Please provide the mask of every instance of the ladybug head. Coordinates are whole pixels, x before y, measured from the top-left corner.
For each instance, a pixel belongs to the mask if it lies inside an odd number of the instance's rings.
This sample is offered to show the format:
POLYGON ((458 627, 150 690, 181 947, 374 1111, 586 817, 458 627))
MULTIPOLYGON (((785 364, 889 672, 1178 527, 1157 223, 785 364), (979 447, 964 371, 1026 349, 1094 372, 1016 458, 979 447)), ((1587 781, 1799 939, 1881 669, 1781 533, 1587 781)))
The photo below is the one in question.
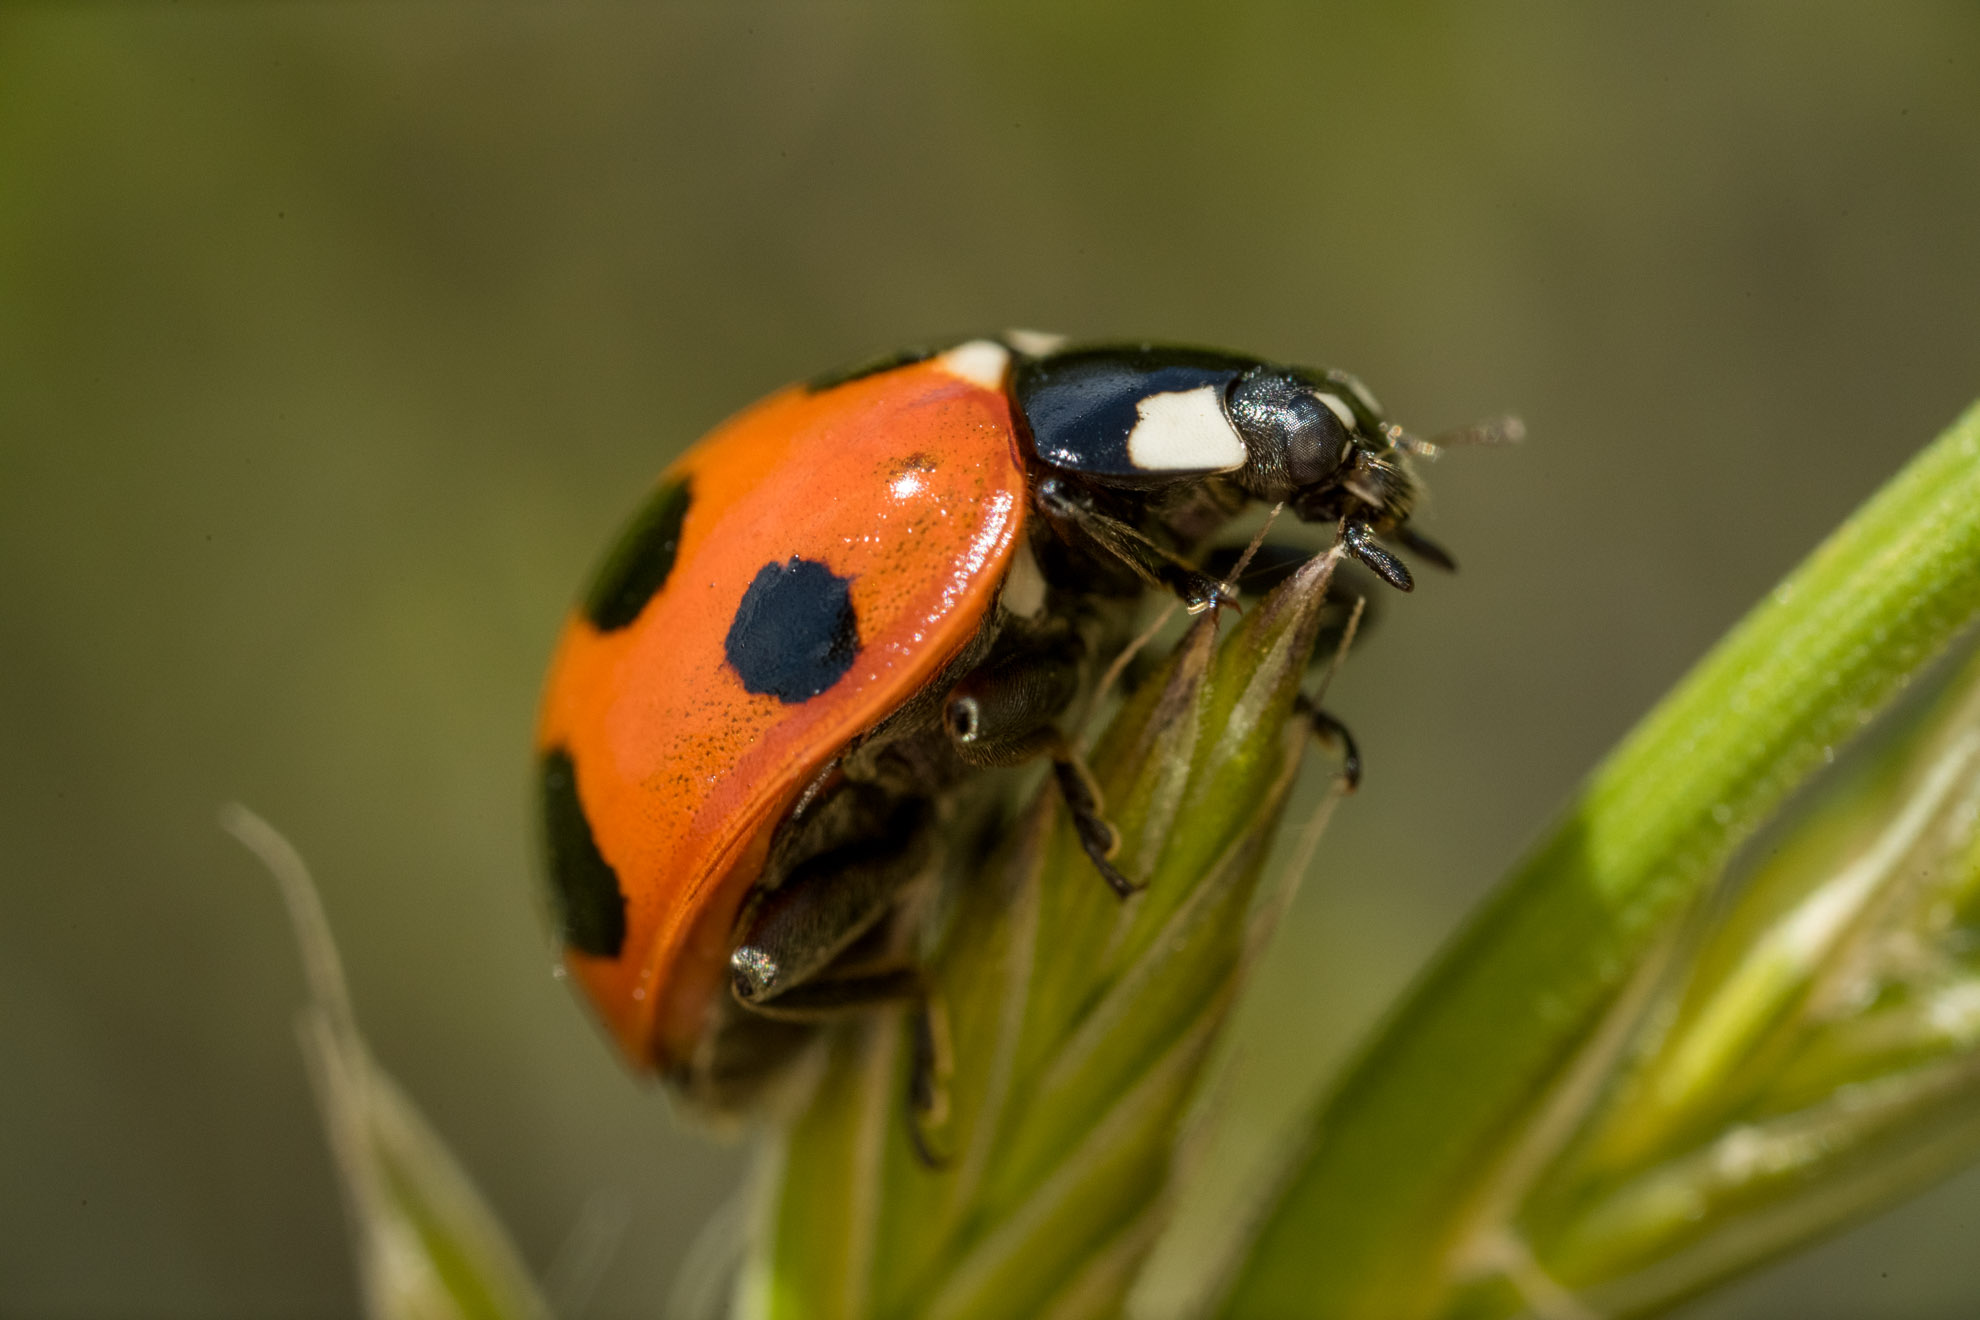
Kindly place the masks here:
POLYGON ((1359 381, 1343 372, 1259 365, 1233 383, 1226 406, 1246 445, 1248 461, 1237 477, 1241 485, 1261 499, 1288 502, 1303 521, 1347 521, 1384 532, 1403 525, 1415 504, 1417 483, 1403 461, 1401 430, 1387 422, 1374 398, 1359 381))

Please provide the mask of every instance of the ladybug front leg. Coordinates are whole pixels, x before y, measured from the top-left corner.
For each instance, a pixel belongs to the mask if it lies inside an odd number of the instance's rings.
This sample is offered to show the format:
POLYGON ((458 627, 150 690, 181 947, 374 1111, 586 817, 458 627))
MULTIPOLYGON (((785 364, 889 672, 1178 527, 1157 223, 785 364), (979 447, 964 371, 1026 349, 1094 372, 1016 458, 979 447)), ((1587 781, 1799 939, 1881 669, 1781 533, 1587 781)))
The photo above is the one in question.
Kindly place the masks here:
POLYGON ((1172 593, 1192 615, 1236 600, 1225 584, 1164 548, 1131 525, 1097 509, 1087 494, 1062 477, 1050 476, 1038 482, 1033 501, 1062 540, 1125 565, 1144 582, 1172 593))

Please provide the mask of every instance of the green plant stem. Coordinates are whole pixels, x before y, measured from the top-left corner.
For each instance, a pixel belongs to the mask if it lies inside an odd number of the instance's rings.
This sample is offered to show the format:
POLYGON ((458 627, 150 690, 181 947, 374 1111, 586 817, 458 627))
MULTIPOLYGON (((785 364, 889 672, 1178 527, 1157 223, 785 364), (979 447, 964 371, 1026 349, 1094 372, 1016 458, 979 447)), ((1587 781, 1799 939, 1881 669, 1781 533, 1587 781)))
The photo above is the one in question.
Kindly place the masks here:
POLYGON ((1726 638, 1597 771, 1577 801, 1408 998, 1314 1119, 1315 1139, 1239 1274, 1227 1306, 1234 1315, 1410 1316, 1436 1314, 1453 1284, 1451 1266, 1501 1159, 1565 1060, 1646 952, 1722 869, 1731 854, 1833 750, 1879 711, 1980 612, 1980 406, 1974 407, 1844 525, 1726 638))

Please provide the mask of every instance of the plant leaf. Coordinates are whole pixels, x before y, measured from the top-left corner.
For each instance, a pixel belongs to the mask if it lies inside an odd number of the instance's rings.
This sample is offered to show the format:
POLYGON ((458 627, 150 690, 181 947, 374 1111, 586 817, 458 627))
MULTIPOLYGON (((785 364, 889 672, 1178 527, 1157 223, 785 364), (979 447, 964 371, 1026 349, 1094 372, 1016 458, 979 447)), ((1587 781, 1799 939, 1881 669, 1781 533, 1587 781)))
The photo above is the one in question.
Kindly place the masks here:
POLYGON ((1232 1315, 1406 1316, 1437 1314, 1453 1283, 1455 1260, 1499 1171, 1568 1058, 1735 850, 1834 749, 1877 713, 1980 612, 1980 407, 1975 407, 1876 495, 1739 625, 1598 769, 1576 802, 1434 965, 1312 1120, 1313 1140, 1226 1300, 1232 1315))
POLYGON ((1551 1161, 1543 1162, 1500 1231, 1525 1243, 1535 1266, 1607 1315, 1656 1309, 1946 1174, 1980 1150, 1980 973, 1972 957, 1979 931, 1968 901, 1980 881, 1980 658, 1969 658, 1926 713, 1879 735, 1874 756, 1852 758, 1770 843, 1725 916, 1698 928, 1636 1023, 1628 1060, 1590 1103, 1551 1161))

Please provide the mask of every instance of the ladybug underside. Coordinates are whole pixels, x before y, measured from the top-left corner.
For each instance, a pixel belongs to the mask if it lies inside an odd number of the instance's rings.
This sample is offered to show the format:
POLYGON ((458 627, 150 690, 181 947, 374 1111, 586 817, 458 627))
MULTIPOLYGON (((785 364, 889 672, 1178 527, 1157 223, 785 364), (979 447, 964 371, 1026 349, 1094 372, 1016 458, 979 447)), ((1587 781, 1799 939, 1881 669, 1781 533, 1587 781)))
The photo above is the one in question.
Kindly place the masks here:
MULTIPOLYGON (((1100 876, 1125 897, 1136 888, 1109 860, 1118 842, 1062 729, 1127 636, 1150 586, 1199 611, 1233 599, 1233 588, 1186 558, 1251 501, 1285 501, 1302 520, 1335 524, 1342 547, 1388 581, 1407 588, 1409 576, 1376 535, 1440 556, 1405 527, 1414 490, 1390 428, 1352 379, 1209 352, 1132 347, 1051 351, 1013 335, 1014 344, 978 340, 785 391, 723 425, 667 471, 566 628, 547 688, 538 747, 553 892, 571 968, 634 1063, 657 1066, 690 1099, 719 1113, 738 1110, 825 1019, 883 1001, 916 1005, 919 1106, 934 1104, 928 1002, 915 962, 914 895, 997 806, 979 770, 1044 759, 1100 876)), ((1353 747, 1332 717, 1312 709, 1316 729, 1353 747)))

